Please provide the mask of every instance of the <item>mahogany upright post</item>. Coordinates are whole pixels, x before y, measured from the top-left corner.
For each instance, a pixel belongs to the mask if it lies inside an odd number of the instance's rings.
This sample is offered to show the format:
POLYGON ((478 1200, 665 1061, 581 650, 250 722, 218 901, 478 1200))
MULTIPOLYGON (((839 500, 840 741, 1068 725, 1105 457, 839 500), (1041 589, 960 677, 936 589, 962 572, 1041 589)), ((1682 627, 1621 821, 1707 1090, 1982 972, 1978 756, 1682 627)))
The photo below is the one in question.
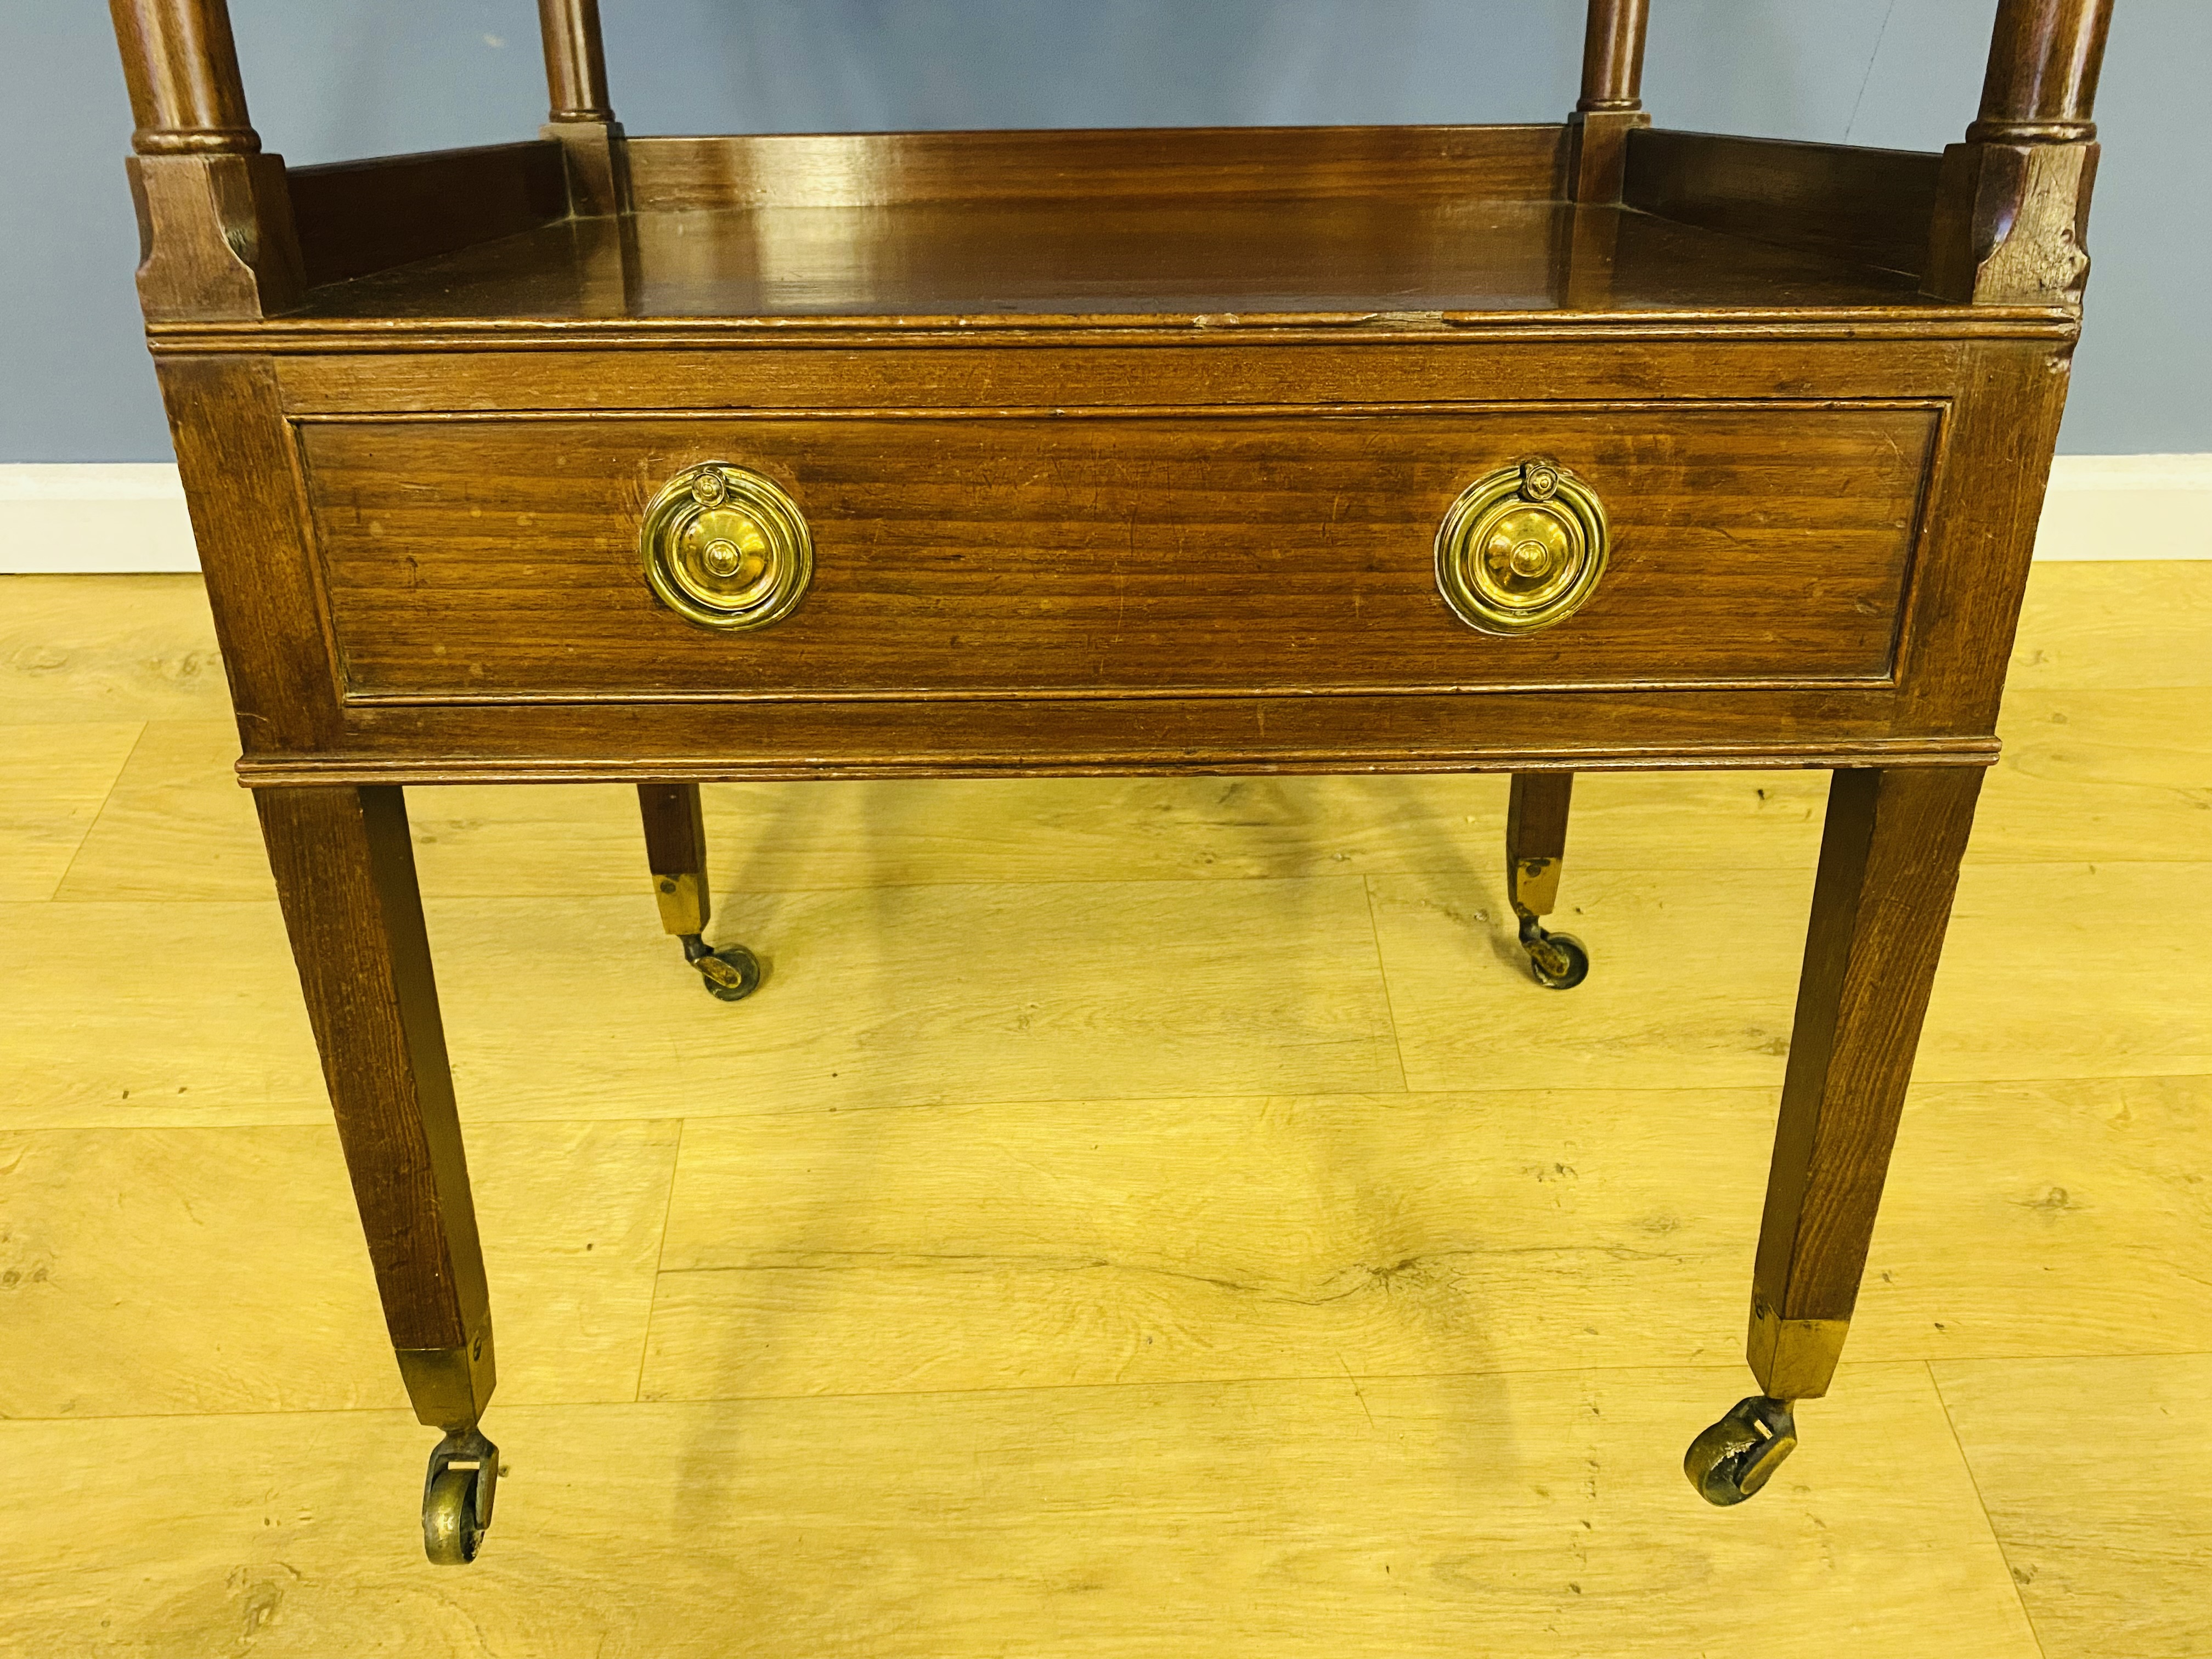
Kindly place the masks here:
POLYGON ((1577 203, 1611 204, 1620 200, 1627 132, 1650 122, 1640 102, 1640 83, 1647 29, 1648 0, 1589 0, 1581 93, 1572 120, 1576 138, 1570 166, 1569 191, 1577 203))
POLYGON ((556 122, 603 122, 613 119, 606 88, 603 47, 597 0, 539 0, 541 28, 550 92, 550 120, 556 122))
POLYGON ((1640 109, 1640 82, 1648 24, 1648 0, 1589 0, 1586 26, 1581 96, 1577 107, 1581 112, 1632 112, 1640 109))
POLYGON ((538 8, 549 89, 549 117, 540 136, 562 143, 568 160, 573 210, 584 216, 604 216, 621 213, 629 202, 628 167, 622 128, 614 117, 608 94, 598 0, 539 0, 538 8))
POLYGON ((1978 119, 1966 135, 1969 143, 2090 142, 2096 135, 2091 115, 2109 21, 2111 0, 2005 0, 1997 13, 1978 119))
POLYGON ((2002 0, 1997 13, 1978 114, 1961 143, 1947 147, 1923 290, 1935 297, 1992 304, 2078 304, 2089 264, 2083 240, 2098 153, 2092 108, 2110 20, 2111 0, 2002 0))
POLYGON ((154 320, 252 320, 296 307, 304 288, 282 157, 264 155, 249 120, 225 0, 110 0, 135 122, 129 173, 142 239, 137 281, 145 315, 154 320))
POLYGON ((111 7, 137 125, 132 145, 138 154, 256 154, 261 147, 258 137, 250 125, 226 6, 222 0, 112 0, 111 7))

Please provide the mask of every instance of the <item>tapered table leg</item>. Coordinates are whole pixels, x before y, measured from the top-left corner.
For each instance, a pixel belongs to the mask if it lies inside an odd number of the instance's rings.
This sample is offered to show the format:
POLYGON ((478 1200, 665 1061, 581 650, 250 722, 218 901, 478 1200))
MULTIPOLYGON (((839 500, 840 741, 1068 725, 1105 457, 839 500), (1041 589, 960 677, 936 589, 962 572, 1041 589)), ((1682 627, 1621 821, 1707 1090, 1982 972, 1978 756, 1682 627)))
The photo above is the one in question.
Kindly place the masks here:
POLYGON ((1703 1493, 1716 1503, 1735 1503, 1757 1491, 1796 1443, 1792 1402, 1826 1393, 1848 1330, 1982 778, 1979 769, 1938 767, 1837 772, 1832 785, 1756 1264, 1747 1358, 1762 1391, 1698 1438, 1685 1465, 1703 1493))
POLYGON ((762 973, 758 959, 741 944, 709 948, 702 937, 712 915, 700 787, 695 782, 641 784, 638 788, 648 861, 664 928, 680 940, 687 961, 700 972, 708 990, 722 1000, 740 1000, 758 987, 762 973))
POLYGON ((1506 859, 1510 899, 1517 920, 1520 941, 1529 954, 1532 973, 1539 982, 1553 988, 1572 988, 1587 977, 1590 964, 1585 946, 1572 936, 1547 933, 1538 920, 1555 908, 1562 872, 1573 783, 1572 773, 1516 773, 1511 779, 1506 833, 1506 859))
POLYGON ((425 1540, 434 1559, 467 1560, 489 1517, 497 1454, 476 1427, 495 1388, 495 1359, 486 1281, 401 792, 397 787, 316 787, 258 790, 256 802, 387 1323, 404 1381, 419 1419, 447 1431, 426 1482, 425 1540))

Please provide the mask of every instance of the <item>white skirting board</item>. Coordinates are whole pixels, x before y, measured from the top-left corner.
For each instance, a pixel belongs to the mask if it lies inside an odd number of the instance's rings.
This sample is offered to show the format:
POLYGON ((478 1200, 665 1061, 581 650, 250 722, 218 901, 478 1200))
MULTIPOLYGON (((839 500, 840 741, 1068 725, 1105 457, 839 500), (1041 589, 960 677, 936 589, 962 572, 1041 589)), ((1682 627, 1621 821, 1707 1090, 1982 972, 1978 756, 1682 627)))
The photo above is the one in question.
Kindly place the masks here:
MULTIPOLYGON (((198 557, 176 470, 171 464, 0 465, 0 574, 188 571, 198 569, 198 557)), ((2057 457, 2034 556, 2049 560, 2212 559, 2212 453, 2057 457)))
POLYGON ((198 570, 198 555, 176 466, 165 464, 0 464, 0 574, 91 574, 198 570))

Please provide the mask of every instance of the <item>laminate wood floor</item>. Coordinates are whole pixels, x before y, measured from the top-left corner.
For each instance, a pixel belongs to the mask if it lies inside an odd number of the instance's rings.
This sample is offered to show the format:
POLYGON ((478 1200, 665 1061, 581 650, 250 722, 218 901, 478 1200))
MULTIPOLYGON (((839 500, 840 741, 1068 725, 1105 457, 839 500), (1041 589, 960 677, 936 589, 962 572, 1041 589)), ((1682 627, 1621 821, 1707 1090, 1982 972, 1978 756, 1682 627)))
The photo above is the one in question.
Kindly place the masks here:
POLYGON ((1578 784, 1563 899, 1597 967, 1571 996, 1533 986, 1501 921, 1502 779, 915 782, 709 788, 718 927, 769 959, 763 993, 736 1008, 705 998, 656 925, 630 795, 605 787, 416 790, 410 798, 501 1331, 501 1515, 474 1568, 429 1568, 415 1533, 426 1431, 412 1422, 392 1364, 235 752, 204 603, 191 579, 0 577, 0 1656, 1668 1656, 2204 1659, 2212 1649, 2212 568, 2210 564, 2038 566, 2008 698, 1847 1362, 1780 1479, 1752 1505, 1711 1510, 1678 1473, 1687 1437, 1752 1385, 1740 1358, 1745 1296, 1826 780, 1815 774, 1589 777, 1578 784))

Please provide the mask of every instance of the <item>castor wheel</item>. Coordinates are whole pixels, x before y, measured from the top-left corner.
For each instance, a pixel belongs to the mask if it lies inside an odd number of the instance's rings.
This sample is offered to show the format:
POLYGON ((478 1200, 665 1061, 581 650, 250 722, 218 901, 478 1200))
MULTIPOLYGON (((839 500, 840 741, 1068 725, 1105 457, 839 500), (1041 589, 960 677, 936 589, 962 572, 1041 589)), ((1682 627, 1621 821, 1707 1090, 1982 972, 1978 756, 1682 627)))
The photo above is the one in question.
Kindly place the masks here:
POLYGON ((1520 939, 1529 957, 1532 975, 1538 982, 1553 989, 1571 989, 1581 984, 1589 975, 1590 963, 1587 949, 1571 935, 1549 933, 1533 923, 1523 923, 1520 939))
POLYGON ((742 945, 732 945, 717 948, 708 947, 699 935, 692 934, 681 938, 687 961, 700 972, 707 990, 721 1000, 734 1002, 751 995, 762 981, 762 969, 757 956, 742 945))
POLYGON ((1754 1395, 1743 1400, 1693 1440, 1684 1458, 1686 1476, 1708 1502, 1718 1506, 1735 1505, 1758 1493, 1798 1443, 1789 1401, 1754 1395))
POLYGON ((478 1430, 449 1431, 431 1454, 425 1480, 422 1510, 423 1541, 428 1560, 436 1565, 464 1565, 474 1559, 491 1519, 498 1473, 498 1449, 478 1430))

